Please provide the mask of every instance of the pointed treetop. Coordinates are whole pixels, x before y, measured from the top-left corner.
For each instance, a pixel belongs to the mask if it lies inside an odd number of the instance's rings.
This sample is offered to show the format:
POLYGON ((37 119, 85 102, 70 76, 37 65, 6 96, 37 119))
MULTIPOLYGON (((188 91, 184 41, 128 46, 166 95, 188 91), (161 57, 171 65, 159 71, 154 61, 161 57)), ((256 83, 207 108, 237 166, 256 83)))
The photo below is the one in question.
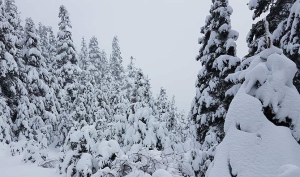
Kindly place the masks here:
POLYGON ((199 38, 199 44, 201 45, 199 53, 196 60, 200 60, 203 65, 210 61, 215 59, 221 55, 227 55, 236 56, 236 45, 235 41, 238 39, 239 33, 231 29, 231 23, 230 16, 232 15, 233 11, 227 0, 214 0, 210 10, 210 15, 207 16, 205 26, 201 28, 201 32, 203 35, 203 37, 199 38))
POLYGON ((82 36, 81 48, 82 46, 81 51, 81 53, 85 56, 87 56, 88 50, 87 52, 87 47, 85 38, 83 37, 82 36))
POLYGON ((68 28, 66 27, 72 28, 70 19, 69 14, 65 6, 61 5, 59 9, 59 17, 61 20, 61 22, 59 24, 59 29, 62 31, 64 31, 68 28))

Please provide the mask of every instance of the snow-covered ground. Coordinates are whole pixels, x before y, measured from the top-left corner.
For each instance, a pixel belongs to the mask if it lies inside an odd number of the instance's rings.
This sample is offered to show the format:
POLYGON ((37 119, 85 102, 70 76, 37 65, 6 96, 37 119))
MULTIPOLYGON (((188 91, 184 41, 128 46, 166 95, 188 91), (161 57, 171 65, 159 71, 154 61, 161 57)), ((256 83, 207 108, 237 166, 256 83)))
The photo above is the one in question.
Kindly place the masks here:
MULTIPOLYGON (((58 174, 54 168, 43 168, 38 166, 38 164, 26 163, 22 162, 23 155, 21 155, 11 156, 8 150, 8 146, 0 144, 0 176, 3 177, 62 177, 62 176, 58 174)), ((51 155, 55 156, 55 153, 48 153, 51 155)))

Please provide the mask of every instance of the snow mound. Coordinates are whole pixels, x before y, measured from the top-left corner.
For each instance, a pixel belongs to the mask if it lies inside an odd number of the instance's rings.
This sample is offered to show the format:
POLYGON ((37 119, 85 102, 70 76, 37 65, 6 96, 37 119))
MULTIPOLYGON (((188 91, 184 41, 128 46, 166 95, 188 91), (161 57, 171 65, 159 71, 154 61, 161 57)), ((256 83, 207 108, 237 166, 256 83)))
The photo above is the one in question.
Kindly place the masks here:
POLYGON ((152 177, 174 177, 167 171, 162 169, 158 169, 160 170, 156 170, 153 174, 152 177))

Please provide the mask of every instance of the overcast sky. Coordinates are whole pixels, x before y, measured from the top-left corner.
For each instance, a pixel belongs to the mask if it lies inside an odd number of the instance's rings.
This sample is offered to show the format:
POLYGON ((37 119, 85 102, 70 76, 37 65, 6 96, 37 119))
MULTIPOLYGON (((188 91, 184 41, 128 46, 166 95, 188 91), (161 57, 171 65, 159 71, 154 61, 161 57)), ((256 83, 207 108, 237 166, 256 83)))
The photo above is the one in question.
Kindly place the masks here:
MULTIPOLYGON (((79 50, 82 36, 89 40, 94 35, 98 38, 101 50, 102 48, 109 54, 111 50, 111 42, 114 35, 119 37, 121 51, 125 66, 127 66, 130 56, 136 57, 136 63, 137 67, 141 67, 151 80, 152 88, 154 95, 158 94, 160 87, 166 88, 169 96, 175 95, 177 104, 180 109, 184 109, 186 113, 190 110, 190 105, 192 100, 195 95, 195 83, 197 74, 201 67, 200 63, 195 60, 195 56, 198 54, 199 46, 197 42, 200 35, 200 27, 204 25, 205 19, 209 12, 211 0, 16 0, 21 16, 24 21, 26 17, 31 17, 36 23, 41 22, 47 26, 52 26, 57 33, 58 26, 58 11, 61 4, 65 5, 69 11, 73 29, 72 28, 74 42, 79 50)), ((252 12, 248 10, 247 3, 250 0, 229 0, 230 4, 234 10, 232 17, 232 23, 233 29, 237 30, 240 34, 238 42, 238 56, 243 57, 248 51, 245 39, 252 23, 252 12)))

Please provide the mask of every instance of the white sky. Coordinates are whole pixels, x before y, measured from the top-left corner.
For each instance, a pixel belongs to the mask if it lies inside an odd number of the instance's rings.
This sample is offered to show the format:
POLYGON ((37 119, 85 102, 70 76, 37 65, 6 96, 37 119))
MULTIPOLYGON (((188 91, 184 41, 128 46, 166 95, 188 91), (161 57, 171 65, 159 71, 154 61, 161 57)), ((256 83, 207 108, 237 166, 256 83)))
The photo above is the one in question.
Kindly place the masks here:
MULTIPOLYGON (((209 12, 211 0, 15 0, 21 14, 22 20, 30 16, 36 22, 36 26, 40 22, 47 26, 52 26, 57 33, 58 26, 58 11, 61 4, 65 5, 69 11, 73 29, 73 38, 78 50, 80 47, 82 35, 88 40, 94 35, 98 38, 100 47, 110 54, 112 38, 115 34, 119 37, 120 45, 125 68, 131 55, 135 58, 137 67, 141 67, 151 80, 152 90, 156 97, 161 87, 166 88, 169 96, 175 95, 178 107, 188 113, 192 99, 195 95, 195 89, 194 85, 197 74, 201 67, 200 63, 195 60, 195 56, 198 54, 199 46, 197 41, 200 36, 200 27, 204 25, 205 19, 209 12)), ((247 46, 245 40, 252 23, 252 12, 248 10, 247 3, 250 0, 229 0, 230 4, 234 10, 232 17, 232 23, 233 29, 238 31, 240 35, 238 42, 238 56, 243 57, 247 52, 247 46)))

